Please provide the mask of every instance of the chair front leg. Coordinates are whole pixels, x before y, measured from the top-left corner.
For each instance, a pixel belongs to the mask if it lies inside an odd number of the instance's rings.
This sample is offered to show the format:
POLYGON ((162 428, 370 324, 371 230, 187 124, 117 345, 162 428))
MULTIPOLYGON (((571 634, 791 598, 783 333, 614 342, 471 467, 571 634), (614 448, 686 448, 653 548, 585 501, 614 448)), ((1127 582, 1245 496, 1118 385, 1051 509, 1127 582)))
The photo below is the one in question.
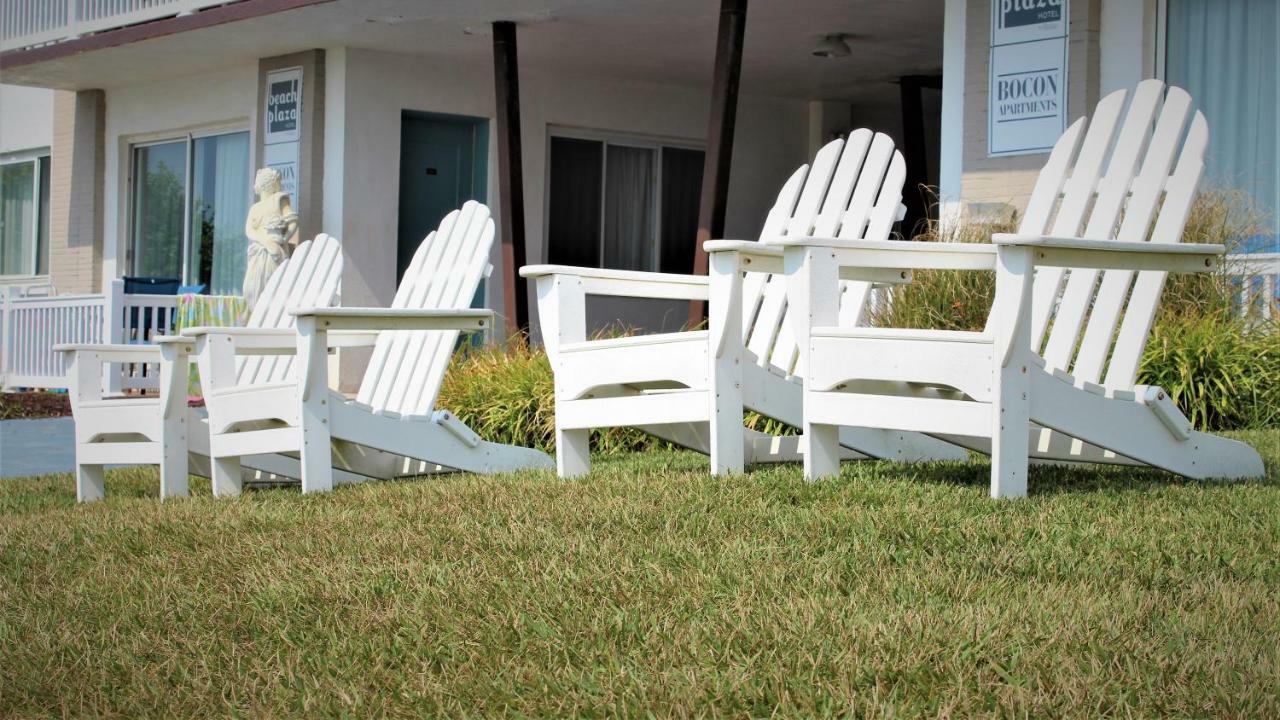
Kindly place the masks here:
POLYGON ((745 456, 743 418, 744 407, 742 386, 744 353, 742 324, 743 282, 739 254, 735 252, 711 253, 709 292, 709 341, 710 463, 712 475, 741 474, 745 469, 745 456))
POLYGON ((840 471, 839 426, 812 422, 811 409, 820 402, 822 394, 813 390, 809 372, 813 362, 810 339, 813 327, 834 326, 839 322, 840 301, 839 265, 831 248, 813 247, 790 247, 785 250, 784 266, 787 277, 788 314, 800 353, 798 373, 803 381, 803 425, 804 479, 809 480, 838 476, 840 471))
POLYGON ((332 457, 329 403, 330 397, 327 378, 327 331, 312 317, 302 316, 297 321, 297 356, 300 362, 299 373, 300 428, 301 440, 300 457, 302 493, 327 492, 333 488, 332 457))
POLYGON ((171 497, 185 497, 189 493, 188 442, 187 432, 193 431, 188 427, 187 396, 190 373, 190 353, 192 348, 184 343, 162 343, 160 374, 161 434, 160 492, 162 500, 171 497))
MULTIPOLYGON (((538 298, 539 315, 543 344, 553 368, 556 399, 560 399, 562 378, 558 368, 559 348, 566 343, 581 342, 586 339, 585 294, 581 278, 567 275, 553 275, 538 278, 536 286, 538 298)), ((590 429, 564 429, 559 422, 561 415, 558 411, 555 435, 557 473, 560 478, 570 478, 585 475, 590 472, 589 443, 590 429)))
POLYGON ((992 462, 990 493, 992 498, 1018 498, 1027 495, 1029 460, 1027 437, 1030 420, 1031 308, 1034 265, 1030 247, 1000 247, 997 257, 996 290, 992 315, 1001 321, 992 327, 996 337, 993 367, 992 438, 992 462))
MULTIPOLYGON (((101 401, 103 394, 103 364, 101 358, 95 352, 87 350, 79 350, 72 353, 68 375, 69 393, 73 414, 79 415, 79 408, 82 403, 101 401)), ((77 457, 76 472, 76 493, 78 502, 91 502, 101 500, 105 497, 105 473, 103 465, 80 463, 77 457)), ((88 422, 81 417, 76 418, 77 422, 88 422)), ((77 446, 77 456, 81 449, 77 446)))

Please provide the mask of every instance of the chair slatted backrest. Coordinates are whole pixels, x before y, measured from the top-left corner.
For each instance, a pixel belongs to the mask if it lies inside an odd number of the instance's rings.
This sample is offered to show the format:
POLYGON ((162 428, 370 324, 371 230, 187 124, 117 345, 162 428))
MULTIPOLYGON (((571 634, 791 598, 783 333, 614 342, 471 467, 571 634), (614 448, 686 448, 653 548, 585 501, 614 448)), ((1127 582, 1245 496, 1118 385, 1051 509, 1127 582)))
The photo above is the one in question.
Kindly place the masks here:
MULTIPOLYGON (((1058 140, 1039 176, 1019 233, 1109 240, 1175 243, 1180 241, 1202 172, 1208 137, 1207 123, 1200 111, 1193 114, 1191 98, 1184 90, 1150 79, 1139 84, 1126 107, 1127 90, 1117 91, 1100 100, 1091 121, 1081 117, 1058 140)), ((1150 271, 1038 268, 1035 276, 1031 319, 1034 349, 1042 354, 1048 367, 1070 371, 1077 379, 1097 383, 1106 369, 1106 385, 1122 389, 1132 388, 1167 273, 1150 271)))
MULTIPOLYGON (((392 308, 433 309, 468 309, 486 270, 496 230, 488 207, 475 201, 468 201, 461 209, 451 212, 420 245, 402 279, 392 304, 392 308)), ((380 331, 356 401, 369 405, 377 412, 388 412, 406 416, 428 414, 432 409, 459 334, 457 330, 380 331)))
MULTIPOLYGON (((246 323, 246 327, 288 329, 295 327, 295 319, 288 310, 296 308, 333 306, 338 296, 342 271, 342 244, 332 236, 320 234, 313 240, 299 244, 290 257, 272 273, 246 323)), ((237 384, 253 384, 284 382, 292 377, 295 364, 293 356, 242 356, 237 359, 237 384)))
MULTIPOLYGON (((883 240, 888 238, 894 222, 899 218, 906 164, 888 136, 861 128, 851 133, 847 140, 837 139, 827 144, 815 156, 812 165, 801 166, 784 185, 763 227, 759 240, 767 242, 788 236, 807 236, 883 240)), ((749 271, 744 282, 744 343, 760 366, 773 366, 788 374, 801 372, 798 348, 787 311, 784 277, 749 271)), ((840 324, 853 326, 862 319, 870 292, 869 283, 842 282, 840 324)))

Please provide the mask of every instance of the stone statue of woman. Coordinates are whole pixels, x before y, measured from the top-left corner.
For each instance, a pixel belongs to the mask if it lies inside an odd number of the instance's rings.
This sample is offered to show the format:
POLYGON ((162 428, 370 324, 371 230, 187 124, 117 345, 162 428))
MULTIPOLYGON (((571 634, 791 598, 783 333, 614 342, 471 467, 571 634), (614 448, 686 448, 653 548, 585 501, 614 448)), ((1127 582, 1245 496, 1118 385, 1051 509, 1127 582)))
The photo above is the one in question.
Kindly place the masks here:
POLYGON ((266 168, 258 170, 253 187, 258 199, 250 208, 245 225, 245 233, 249 239, 247 265, 243 285, 243 295, 248 309, 253 308, 269 277, 288 255, 296 239, 297 225, 297 214, 293 211, 290 196, 282 191, 281 175, 276 169, 266 168))

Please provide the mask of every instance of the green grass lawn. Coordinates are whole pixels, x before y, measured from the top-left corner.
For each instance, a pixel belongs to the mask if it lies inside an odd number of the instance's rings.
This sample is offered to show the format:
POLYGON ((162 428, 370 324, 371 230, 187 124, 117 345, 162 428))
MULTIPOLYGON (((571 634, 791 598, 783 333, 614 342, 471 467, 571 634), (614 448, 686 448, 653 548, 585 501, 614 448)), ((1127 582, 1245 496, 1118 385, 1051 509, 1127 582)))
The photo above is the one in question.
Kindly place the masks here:
POLYGON ((200 481, 192 499, 159 503, 155 472, 136 469, 110 474, 107 502, 76 507, 69 475, 0 482, 0 716, 417 715, 931 715, 1280 717, 1280 440, 1279 430, 1238 434, 1264 452, 1271 473, 1265 482, 1198 484, 1147 471, 1037 468, 1028 500, 995 503, 986 498, 988 465, 847 464, 840 480, 806 485, 795 465, 757 470, 742 477, 711 479, 702 456, 667 451, 600 459, 590 479, 562 483, 546 473, 375 483, 305 498, 287 487, 216 501, 200 481))

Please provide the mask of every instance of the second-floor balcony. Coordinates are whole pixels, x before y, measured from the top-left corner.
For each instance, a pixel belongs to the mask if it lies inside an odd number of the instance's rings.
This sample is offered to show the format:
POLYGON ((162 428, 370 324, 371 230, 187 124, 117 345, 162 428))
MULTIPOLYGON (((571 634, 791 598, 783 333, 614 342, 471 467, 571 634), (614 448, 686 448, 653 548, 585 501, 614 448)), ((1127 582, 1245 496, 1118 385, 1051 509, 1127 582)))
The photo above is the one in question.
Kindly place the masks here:
POLYGON ((211 7, 229 4, 228 0, 5 0, 0 5, 0 51, 23 49, 75 39, 91 34, 171 17, 191 14, 211 7))

